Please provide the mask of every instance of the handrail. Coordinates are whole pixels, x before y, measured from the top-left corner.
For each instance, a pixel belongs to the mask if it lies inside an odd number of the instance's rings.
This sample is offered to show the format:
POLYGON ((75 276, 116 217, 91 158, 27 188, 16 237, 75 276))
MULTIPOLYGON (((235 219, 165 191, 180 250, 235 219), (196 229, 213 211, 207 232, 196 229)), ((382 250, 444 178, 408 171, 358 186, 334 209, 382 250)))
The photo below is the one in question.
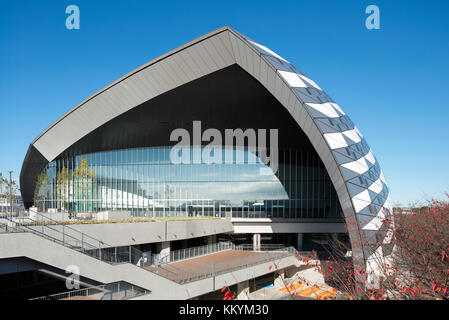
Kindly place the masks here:
MULTIPOLYGON (((141 251, 130 246, 123 247, 125 252, 119 252, 121 251, 119 247, 113 247, 99 240, 85 234, 75 229, 62 225, 62 231, 52 227, 47 224, 36 221, 38 225, 25 225, 9 218, 5 218, 19 229, 25 232, 29 232, 57 243, 69 248, 90 256, 101 261, 111 264, 125 263, 129 263, 137 267, 141 268, 158 275, 170 279, 169 274, 176 274, 180 271, 172 266, 166 266, 165 271, 163 275, 156 270, 146 269, 142 262, 139 266, 139 264, 135 264, 134 261, 140 261, 143 256, 141 251), (65 228, 73 230, 75 234, 81 235, 81 239, 65 233, 65 228), (97 243, 97 245, 92 245, 84 241, 84 237, 94 239, 97 243), (75 240, 75 244, 81 244, 79 245, 71 245, 69 240, 75 240), (54 234, 49 234, 50 229, 54 234), (172 271, 171 269, 176 269, 176 271, 172 271)), ((39 217, 43 216, 41 214, 37 213, 35 213, 39 217)), ((55 221, 47 217, 43 217, 48 220, 55 221)), ((42 218, 41 222, 45 220, 42 218)))
POLYGON ((142 288, 122 281, 112 283, 75 290, 30 299, 31 300, 56 300, 69 299, 73 297, 87 297, 99 294, 102 294, 99 300, 113 300, 114 296, 119 296, 120 298, 120 293, 124 292, 123 297, 119 300, 124 300, 151 293, 151 291, 142 288), (127 294, 130 290, 131 295, 127 294))
MULTIPOLYGON (((117 249, 107 244, 100 240, 90 236, 73 228, 68 227, 64 225, 59 225, 61 228, 54 227, 46 223, 45 220, 55 222, 55 221, 36 212, 37 217, 42 217, 42 220, 37 219, 35 225, 30 225, 15 221, 10 218, 5 218, 17 229, 19 229, 25 232, 30 232, 74 250, 88 255, 102 261, 109 263, 120 263, 127 262, 132 263, 132 257, 137 255, 129 250, 127 257, 130 259, 117 259, 117 249), (115 255, 108 252, 114 250, 115 255), (68 230, 72 232, 69 233, 65 232, 68 230)), ((141 256, 141 252, 134 248, 133 249, 138 252, 138 256, 141 256)))
POLYGON ((225 242, 222 242, 200 246, 170 251, 170 253, 161 257, 161 254, 152 254, 152 261, 154 261, 154 265, 161 265, 166 263, 170 263, 204 255, 218 252, 231 249, 238 250, 240 247, 236 245, 229 241, 225 242))
MULTIPOLYGON (((258 255, 232 259, 225 261, 190 268, 178 269, 175 275, 172 271, 169 278, 174 281, 180 284, 183 284, 203 279, 217 276, 226 273, 238 270, 278 259, 281 259, 289 256, 293 254, 297 255, 297 250, 293 247, 281 247, 277 245, 271 250, 262 251, 262 258, 260 254, 258 255)), ((169 266, 175 268, 166 263, 164 266, 158 266, 163 270, 169 266)), ((248 251, 250 248, 250 244, 244 248, 248 251)))
MULTIPOLYGON (((279 244, 254 246, 245 244, 241 245, 237 245, 225 243, 223 246, 216 244, 216 248, 223 248, 229 246, 230 249, 265 252, 265 254, 262 259, 254 257, 238 258, 229 260, 225 262, 214 263, 200 267, 201 272, 195 271, 191 268, 179 269, 169 264, 171 261, 163 261, 154 268, 147 268, 143 265, 142 260, 143 255, 141 251, 130 246, 124 247, 113 247, 99 240, 85 234, 73 228, 62 225, 62 231, 43 223, 36 226, 29 226, 6 218, 17 227, 27 232, 31 232, 40 236, 58 243, 69 248, 88 255, 101 261, 111 264, 124 263, 128 263, 146 270, 175 282, 182 284, 197 280, 215 276, 224 273, 255 265, 278 258, 283 258, 294 253, 298 254, 295 248, 291 247, 287 248, 279 244), (65 233, 65 228, 72 231, 76 234, 81 235, 81 239, 65 233), (84 237, 92 239, 96 242, 94 245, 84 241, 84 237), (48 229, 63 237, 58 238, 49 234, 48 229), (269 252, 276 252, 280 252, 274 256, 270 255, 269 252), (74 240, 75 245, 71 245, 68 240, 74 240), (125 248, 124 252, 118 252, 125 248), (140 265, 134 262, 140 261, 140 265), (43 229, 38 230, 39 226, 43 229)), ((54 221, 51 218, 45 217, 47 220, 54 221)), ((209 246, 200 246, 204 248, 209 246)), ((39 216, 43 215, 35 213, 39 216)), ((198 248, 197 251, 202 252, 198 248)))
MULTIPOLYGON (((48 217, 42 214, 36 212, 33 214, 37 217, 43 218, 39 221, 39 219, 35 220, 33 220, 29 217, 27 218, 37 223, 39 224, 36 226, 40 226, 42 225, 52 229, 49 224, 44 223, 44 218, 45 220, 53 223, 52 225, 60 225, 64 228, 62 230, 67 229, 79 234, 84 238, 89 238, 95 241, 100 244, 104 245, 107 247, 112 247, 101 240, 95 238, 82 232, 71 227, 66 225, 60 224, 60 221, 55 220, 48 217), (38 223, 41 222, 43 224, 38 223)), ((23 225, 23 222, 20 224, 23 225)), ((32 226, 31 224, 30 227, 32 226)))

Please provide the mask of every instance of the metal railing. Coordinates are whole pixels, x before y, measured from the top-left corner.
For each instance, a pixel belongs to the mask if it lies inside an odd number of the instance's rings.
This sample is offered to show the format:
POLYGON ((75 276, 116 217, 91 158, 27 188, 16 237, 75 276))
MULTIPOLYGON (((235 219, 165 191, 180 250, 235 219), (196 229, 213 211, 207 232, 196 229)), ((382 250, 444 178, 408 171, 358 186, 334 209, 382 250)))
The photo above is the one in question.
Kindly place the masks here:
POLYGON ((165 255, 161 254, 152 254, 152 260, 154 265, 159 265, 183 260, 214 253, 226 250, 239 250, 240 247, 229 241, 227 242, 222 242, 200 246, 170 251, 170 253, 165 255))
POLYGON ((113 264, 120 263, 128 263, 137 264, 142 256, 141 252, 131 246, 121 247, 113 247, 96 238, 90 236, 71 227, 64 225, 45 216, 37 213, 35 220, 26 219, 26 221, 9 217, 6 218, 6 226, 0 228, 1 231, 8 232, 29 232, 69 248, 80 252, 105 262, 113 264))
POLYGON ((0 219, 3 220, 5 220, 5 222, 0 222, 0 233, 11 233, 24 232, 24 231, 18 228, 13 224, 9 223, 10 222, 4 219, 0 219))
POLYGON ((227 242, 222 242, 206 245, 170 251, 170 253, 166 255, 158 254, 153 254, 151 259, 153 264, 157 266, 162 264, 171 263, 188 259, 218 252, 228 250, 239 250, 262 251, 268 251, 285 248, 285 246, 281 244, 261 244, 260 246, 256 247, 250 244, 243 244, 237 245, 229 241, 225 241, 227 242))
POLYGON ((10 227, 15 227, 16 229, 20 229, 26 232, 30 232, 38 235, 50 240, 61 244, 72 249, 88 254, 93 251, 106 247, 111 247, 102 241, 88 235, 66 225, 61 224, 41 214, 36 214, 35 220, 31 220, 31 218, 27 218, 27 220, 17 219, 9 217, 7 219, 10 227))
POLYGON ((24 217, 28 215, 28 214, 27 210, 22 206, 19 206, 15 205, 11 208, 8 203, 8 206, 2 205, 0 205, 0 218, 7 217, 5 216, 24 217))
POLYGON ((156 266, 148 266, 154 260, 150 257, 149 262, 144 263, 144 255, 141 251, 130 246, 120 247, 113 247, 99 240, 68 226, 57 223, 61 223, 37 213, 36 218, 32 224, 18 220, 8 219, 8 232, 29 232, 90 256, 94 258, 111 264, 128 263, 137 266, 181 284, 206 278, 252 266, 269 261, 283 258, 296 252, 293 247, 286 248, 281 245, 273 244, 261 245, 257 247, 248 244, 236 245, 229 243, 221 243, 217 244, 173 251, 170 255, 170 260, 166 257, 158 257, 156 266), (220 251, 228 249, 255 251, 259 251, 259 254, 201 266, 196 268, 179 269, 169 264, 172 262, 220 251))
POLYGON ((151 291, 142 288, 128 283, 123 281, 97 286, 76 290, 30 299, 31 300, 69 300, 80 299, 105 300, 124 300, 151 293, 151 291))
POLYGON ((179 269, 167 263, 163 265, 158 266, 155 270, 156 273, 164 276, 171 280, 180 284, 183 284, 208 278, 215 277, 222 274, 231 272, 265 263, 282 259, 292 255, 299 255, 298 251, 293 247, 282 247, 282 245, 264 245, 262 250, 253 250, 252 245, 236 245, 237 250, 258 251, 257 254, 249 255, 224 261, 187 268, 179 269))

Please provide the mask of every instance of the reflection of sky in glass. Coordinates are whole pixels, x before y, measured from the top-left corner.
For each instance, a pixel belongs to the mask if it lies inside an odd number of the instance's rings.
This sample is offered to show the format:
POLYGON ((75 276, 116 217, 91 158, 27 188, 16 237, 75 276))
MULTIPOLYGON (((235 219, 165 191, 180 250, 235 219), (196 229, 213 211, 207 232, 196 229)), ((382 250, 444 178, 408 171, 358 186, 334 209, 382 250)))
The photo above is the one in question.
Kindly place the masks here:
MULTIPOLYGON (((280 163, 276 175, 256 157, 248 158, 250 154, 247 150, 232 150, 234 161, 240 156, 244 163, 193 163, 193 153, 190 149, 191 164, 173 164, 170 160, 170 147, 119 150, 57 159, 49 164, 46 170, 51 182, 50 189, 46 198, 35 201, 40 209, 69 207, 79 212, 86 210, 97 212, 104 210, 130 210, 135 214, 140 215, 147 211, 158 216, 169 214, 187 214, 187 209, 193 206, 213 207, 216 215, 223 208, 232 207, 232 214, 239 217, 249 211, 260 217, 270 215, 274 217, 299 218, 333 218, 341 216, 341 208, 335 190, 321 161, 316 153, 298 150, 279 150, 280 159, 286 159, 285 163, 280 163), (87 197, 80 183, 73 175, 74 170, 81 162, 82 157, 86 159, 90 169, 95 171, 95 180, 88 182, 87 197), (71 182, 64 204, 57 190, 56 176, 64 166, 68 168, 71 182)), ((223 159, 224 152, 220 150, 223 159)))
POLYGON ((86 155, 76 157, 76 163, 80 163, 81 158, 85 158, 95 172, 97 183, 111 186, 111 180, 123 181, 114 183, 115 187, 123 190, 129 187, 125 181, 137 181, 138 189, 143 190, 143 196, 154 199, 164 199, 168 198, 177 199, 211 199, 235 201, 265 199, 288 199, 287 193, 279 180, 266 165, 261 162, 259 158, 246 150, 220 150, 223 160, 221 164, 212 163, 208 164, 203 163, 199 164, 193 163, 193 155, 197 148, 190 148, 190 164, 173 164, 170 160, 170 148, 148 148, 138 149, 120 150, 86 155), (233 163, 224 163, 225 152, 232 152, 233 163), (260 175, 260 168, 267 168, 271 174, 260 175), (243 163, 236 164, 236 162, 241 159, 243 163))

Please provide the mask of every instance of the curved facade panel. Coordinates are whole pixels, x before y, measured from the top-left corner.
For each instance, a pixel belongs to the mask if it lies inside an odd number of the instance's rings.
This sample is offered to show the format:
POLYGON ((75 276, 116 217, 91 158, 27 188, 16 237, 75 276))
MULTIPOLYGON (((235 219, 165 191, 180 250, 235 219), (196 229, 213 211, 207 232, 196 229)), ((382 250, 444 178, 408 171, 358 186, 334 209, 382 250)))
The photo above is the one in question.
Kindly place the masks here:
MULTIPOLYGON (((391 210, 388 187, 378 162, 359 130, 341 108, 312 80, 303 74, 286 60, 269 49, 225 26, 197 39, 150 62, 128 74, 84 101, 62 117, 34 140, 24 162, 21 174, 22 195, 27 206, 40 201, 34 197, 37 175, 44 171, 56 182, 60 168, 67 167, 72 175, 83 159, 98 170, 111 170, 108 174, 99 174, 100 180, 87 182, 86 187, 81 187, 82 182, 72 178, 69 187, 73 199, 81 195, 74 190, 87 189, 83 196, 84 210, 101 210, 116 203, 139 212, 172 209, 170 185, 175 181, 178 204, 173 205, 175 212, 188 214, 193 210, 209 211, 212 206, 218 213, 238 207, 242 214, 269 214, 273 218, 337 218, 342 214, 346 221, 353 249, 353 259, 357 268, 374 269, 370 261, 389 254, 390 230, 384 220, 391 210), (207 183, 220 183, 229 188, 219 194, 208 194, 206 190, 194 192, 195 186, 204 185, 195 179, 205 174, 200 170, 190 177, 173 166, 164 167, 167 171, 156 178, 155 172, 164 166, 160 159, 152 162, 155 150, 167 150, 174 145, 167 139, 172 129, 185 127, 196 120, 201 120, 209 127, 224 131, 228 128, 279 128, 279 149, 281 154, 278 173, 266 176, 262 182, 249 174, 247 184, 239 184, 239 179, 252 172, 253 164, 245 163, 230 167, 239 175, 232 175, 218 165, 207 183), (142 178, 127 180, 124 176, 123 162, 118 163, 118 149, 142 150, 141 166, 131 172, 142 178), (264 183, 271 184, 265 195, 258 194, 258 188, 264 183), (182 192, 193 192, 182 204, 182 192), (243 186, 249 190, 246 194, 237 192, 243 186), (141 206, 134 207, 134 201, 141 202, 141 206), (178 176, 176 181, 170 180, 172 175, 178 176), (155 180, 159 183, 157 191, 154 187, 155 180)), ((42 208, 58 207, 55 191, 47 191, 49 199, 42 200, 42 208)), ((135 151, 125 151, 126 159, 135 151)), ((185 166, 186 171, 195 166, 185 166)))

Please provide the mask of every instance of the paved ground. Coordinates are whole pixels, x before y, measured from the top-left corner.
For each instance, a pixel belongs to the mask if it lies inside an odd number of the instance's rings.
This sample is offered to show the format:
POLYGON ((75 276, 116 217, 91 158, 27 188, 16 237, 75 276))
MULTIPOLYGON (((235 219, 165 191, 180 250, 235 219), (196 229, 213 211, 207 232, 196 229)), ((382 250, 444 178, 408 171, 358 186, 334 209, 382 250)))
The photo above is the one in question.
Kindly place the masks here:
POLYGON ((332 298, 336 295, 336 289, 323 285, 313 285, 303 282, 298 281, 291 284, 287 282, 284 288, 277 289, 279 291, 284 292, 294 296, 309 297, 314 299, 325 300, 332 298))
POLYGON ((175 281, 184 280, 192 280, 210 275, 212 272, 219 273, 229 272, 238 269, 247 265, 252 265, 260 263, 266 260, 275 260, 280 258, 285 255, 285 253, 277 252, 260 252, 236 250, 226 250, 220 252, 185 260, 180 261, 169 264, 168 269, 164 266, 158 268, 150 266, 145 269, 147 269, 175 281))
POLYGON ((336 290, 330 287, 326 284, 322 275, 312 267, 299 271, 293 276, 285 280, 285 284, 279 279, 273 283, 274 285, 260 289, 249 294, 249 299, 254 300, 285 300, 289 299, 308 300, 325 300, 333 298, 336 294, 336 290))

